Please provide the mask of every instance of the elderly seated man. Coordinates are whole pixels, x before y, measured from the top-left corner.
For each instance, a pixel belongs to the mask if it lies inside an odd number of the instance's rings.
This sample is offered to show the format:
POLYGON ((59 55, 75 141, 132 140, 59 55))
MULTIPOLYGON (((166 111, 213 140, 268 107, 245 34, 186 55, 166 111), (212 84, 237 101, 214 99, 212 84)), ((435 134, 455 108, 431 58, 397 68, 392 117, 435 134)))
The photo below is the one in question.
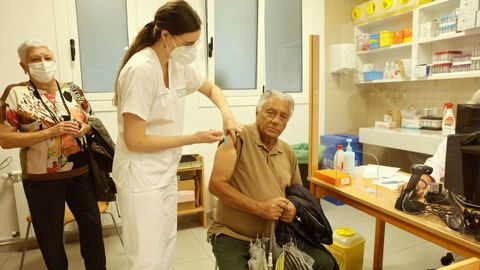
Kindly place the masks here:
MULTIPOLYGON (((214 255, 220 269, 237 270, 248 270, 249 250, 249 243, 258 236, 270 236, 270 223, 280 220, 289 224, 296 216, 296 209, 293 203, 285 198, 285 188, 292 184, 302 184, 296 157, 287 143, 279 139, 293 113, 294 107, 294 101, 290 96, 279 91, 269 90, 262 95, 256 109, 256 122, 245 127, 234 142, 231 135, 218 147, 209 186, 209 191, 218 198, 217 208, 213 223, 208 230, 208 237, 211 241, 214 255)), ((307 244, 303 250, 315 260, 314 269, 322 269, 329 270, 334 268, 334 262, 331 256, 325 251, 307 244)))

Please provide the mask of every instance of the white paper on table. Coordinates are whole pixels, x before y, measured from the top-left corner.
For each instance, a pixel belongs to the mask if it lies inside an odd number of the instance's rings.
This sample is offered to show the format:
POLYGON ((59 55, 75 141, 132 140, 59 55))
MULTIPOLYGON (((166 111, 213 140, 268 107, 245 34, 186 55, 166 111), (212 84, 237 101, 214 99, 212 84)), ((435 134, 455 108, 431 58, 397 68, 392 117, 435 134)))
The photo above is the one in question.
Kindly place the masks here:
POLYGON ((391 190, 397 190, 398 186, 408 182, 410 178, 410 176, 400 172, 397 173, 396 172, 393 176, 386 178, 382 178, 379 180, 374 180, 373 183, 387 188, 391 190))
POLYGON ((364 177, 367 178, 377 179, 377 169, 378 171, 378 178, 380 179, 392 177, 394 175, 398 172, 400 168, 378 165, 369 164, 365 166, 365 173, 364 177))

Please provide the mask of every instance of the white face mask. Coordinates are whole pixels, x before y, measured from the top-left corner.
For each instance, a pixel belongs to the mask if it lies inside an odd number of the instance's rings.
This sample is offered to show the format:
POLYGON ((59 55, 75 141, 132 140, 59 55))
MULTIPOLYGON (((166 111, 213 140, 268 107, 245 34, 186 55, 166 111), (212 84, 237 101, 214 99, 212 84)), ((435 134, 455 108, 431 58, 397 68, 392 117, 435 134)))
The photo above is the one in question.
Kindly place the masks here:
MULTIPOLYGON (((174 61, 182 65, 188 65, 192 63, 195 60, 197 51, 196 45, 178 47, 172 37, 172 40, 176 47, 171 51, 170 52, 170 58, 174 61)), ((167 47, 168 49, 168 44, 167 47)))
POLYGON ((57 66, 55 61, 40 61, 42 62, 38 62, 29 64, 29 73, 32 78, 38 81, 43 83, 47 83, 51 81, 54 77, 54 75, 56 71, 57 66))

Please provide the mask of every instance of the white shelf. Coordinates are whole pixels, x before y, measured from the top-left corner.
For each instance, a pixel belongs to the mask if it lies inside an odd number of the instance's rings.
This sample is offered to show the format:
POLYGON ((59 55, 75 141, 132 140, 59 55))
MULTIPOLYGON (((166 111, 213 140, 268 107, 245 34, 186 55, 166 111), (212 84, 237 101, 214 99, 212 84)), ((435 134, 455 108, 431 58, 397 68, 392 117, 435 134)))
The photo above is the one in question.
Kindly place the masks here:
POLYGON ((475 70, 477 71, 460 72, 442 73, 437 74, 433 74, 427 78, 421 78, 409 80, 398 79, 380 80, 367 81, 359 82, 355 82, 355 84, 360 85, 387 83, 394 83, 411 82, 415 81, 436 80, 453 79, 457 79, 476 78, 476 77, 480 78, 480 70, 475 70))
POLYGON ((401 79, 391 79, 375 80, 371 81, 355 82, 355 84, 373 84, 388 83, 392 83, 407 82, 411 80, 404 80, 400 78, 401 79))
POLYGON ((480 30, 476 29, 472 29, 474 30, 469 30, 450 34, 448 35, 441 36, 425 39, 419 40, 418 44, 422 45, 449 40, 471 37, 472 36, 480 35, 480 30))
POLYGON ((392 45, 388 47, 384 47, 376 49, 373 49, 365 51, 359 51, 355 53, 360 56, 363 55, 369 55, 382 53, 387 52, 391 52, 395 50, 405 49, 406 48, 410 48, 411 50, 412 45, 410 41, 409 43, 405 43, 392 45))
POLYGON ((421 153, 430 155, 434 154, 438 146, 446 137, 441 131, 422 130, 410 129, 384 129, 369 127, 371 128, 360 128, 359 133, 359 139, 361 143, 370 144, 390 148, 413 152, 421 153))
POLYGON ((469 78, 480 77, 480 70, 475 70, 477 71, 457 72, 445 73, 433 74, 427 78, 429 79, 427 80, 433 80, 452 79, 458 79, 469 78))

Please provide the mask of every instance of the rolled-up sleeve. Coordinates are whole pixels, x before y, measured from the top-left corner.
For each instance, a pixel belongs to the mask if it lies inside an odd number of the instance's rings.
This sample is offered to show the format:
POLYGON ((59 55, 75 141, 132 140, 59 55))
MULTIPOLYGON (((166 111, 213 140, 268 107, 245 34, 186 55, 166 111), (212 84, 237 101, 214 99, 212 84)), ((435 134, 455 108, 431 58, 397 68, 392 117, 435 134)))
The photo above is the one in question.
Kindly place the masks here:
POLYGON ((204 80, 205 80, 203 76, 192 67, 190 66, 186 66, 185 69, 185 76, 186 84, 185 91, 186 89, 186 94, 190 94, 198 90, 203 84, 204 80))

